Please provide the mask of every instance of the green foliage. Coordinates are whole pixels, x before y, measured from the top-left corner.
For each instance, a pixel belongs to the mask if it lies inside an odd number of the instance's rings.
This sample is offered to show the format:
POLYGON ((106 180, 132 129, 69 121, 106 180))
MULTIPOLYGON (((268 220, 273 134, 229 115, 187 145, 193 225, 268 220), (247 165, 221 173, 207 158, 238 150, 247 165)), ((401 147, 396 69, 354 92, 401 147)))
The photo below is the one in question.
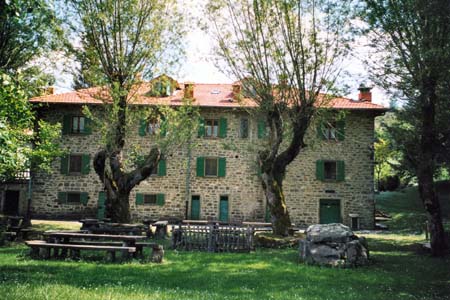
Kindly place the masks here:
POLYGON ((50 2, 45 0, 2 0, 0 3, 0 34, 1 38, 0 49, 0 70, 7 72, 15 72, 20 69, 27 68, 30 61, 51 50, 58 49, 64 39, 59 25, 59 21, 56 17, 50 2))
POLYGON ((28 96, 21 82, 14 78, 4 73, 0 73, 0 180, 8 179, 27 169, 34 169, 49 170, 51 161, 61 154, 58 143, 60 128, 59 124, 53 125, 43 121, 39 121, 36 127, 34 126, 35 118, 31 105, 28 101, 28 96))

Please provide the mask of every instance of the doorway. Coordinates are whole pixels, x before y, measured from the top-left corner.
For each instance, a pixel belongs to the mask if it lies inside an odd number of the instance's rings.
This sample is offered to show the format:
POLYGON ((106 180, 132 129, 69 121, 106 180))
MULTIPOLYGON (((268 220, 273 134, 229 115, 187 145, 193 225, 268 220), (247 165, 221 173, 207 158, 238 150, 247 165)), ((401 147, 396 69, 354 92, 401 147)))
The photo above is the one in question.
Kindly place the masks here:
POLYGON ((19 213, 19 205, 20 191, 16 191, 8 190, 6 191, 5 192, 5 196, 3 208, 3 213, 6 215, 18 215, 19 213))
POLYGON ((193 220, 199 220, 200 218, 200 196, 196 195, 193 195, 191 199, 191 214, 190 219, 193 220))

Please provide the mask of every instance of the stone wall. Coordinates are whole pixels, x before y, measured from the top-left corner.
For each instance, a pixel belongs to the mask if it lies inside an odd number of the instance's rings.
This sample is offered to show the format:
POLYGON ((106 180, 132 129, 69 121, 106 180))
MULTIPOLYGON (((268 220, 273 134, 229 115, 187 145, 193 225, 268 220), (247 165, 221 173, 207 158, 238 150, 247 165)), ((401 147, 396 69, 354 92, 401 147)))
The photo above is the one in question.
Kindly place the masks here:
MULTIPOLYGON (((239 109, 225 109, 203 108, 201 114, 204 119, 225 117, 228 123, 227 138, 218 139, 195 138, 197 145, 192 152, 190 176, 190 195, 186 196, 187 162, 187 149, 173 149, 166 160, 167 168, 166 176, 152 176, 143 182, 132 191, 130 198, 133 219, 170 217, 189 218, 190 201, 185 202, 192 195, 200 196, 200 219, 218 219, 220 196, 227 195, 229 200, 229 221, 252 220, 264 221, 265 211, 265 200, 256 170, 256 149, 261 140, 257 138, 257 126, 255 118, 250 118, 250 136, 246 139, 239 138, 240 119, 249 114, 239 109), (196 157, 226 157, 226 177, 220 178, 196 177, 196 157), (135 205, 136 193, 165 193, 165 202, 163 206, 153 205, 135 205)), ((373 143, 373 116, 368 112, 351 112, 346 119, 346 136, 344 141, 318 141, 313 127, 307 137, 308 146, 289 167, 284 184, 288 208, 293 222, 302 225, 317 223, 319 219, 319 199, 341 199, 341 214, 345 225, 350 223, 349 214, 359 214, 361 218, 361 227, 368 228, 373 227, 373 166, 370 147, 373 143), (323 182, 316 180, 316 163, 317 159, 345 160, 346 175, 344 182, 323 182)), ((92 217, 96 214, 98 194, 103 188, 92 167, 88 175, 61 175, 60 170, 60 160, 53 162, 53 171, 49 174, 37 174, 34 186, 33 201, 32 207, 34 216, 53 218, 58 217, 71 218, 92 217), (61 191, 76 191, 89 193, 88 205, 76 204, 58 204, 57 195, 61 191)), ((71 153, 90 153, 91 159, 99 148, 100 134, 94 130, 91 135, 63 135, 63 146, 71 153)), ((42 112, 43 117, 53 122, 61 122, 64 114, 80 113, 81 107, 74 105, 51 106, 42 112)), ((151 136, 140 137, 137 128, 130 133, 127 144, 139 144, 144 150, 151 146, 152 140, 151 136)))

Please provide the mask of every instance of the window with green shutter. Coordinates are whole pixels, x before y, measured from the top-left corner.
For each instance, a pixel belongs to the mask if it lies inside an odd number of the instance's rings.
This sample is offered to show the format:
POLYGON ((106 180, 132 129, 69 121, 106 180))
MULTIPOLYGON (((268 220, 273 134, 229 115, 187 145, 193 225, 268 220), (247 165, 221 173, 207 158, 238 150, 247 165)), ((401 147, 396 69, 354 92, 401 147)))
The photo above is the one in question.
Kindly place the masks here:
POLYGON ((222 138, 226 138, 227 136, 227 119, 225 118, 220 118, 219 121, 219 137, 222 138))
POLYGON ((197 177, 204 177, 205 175, 205 158, 203 157, 197 157, 196 162, 196 169, 197 177))
POLYGON ((160 176, 166 176, 166 160, 161 159, 158 164, 157 175, 160 176))
POLYGON ((91 134, 92 132, 92 120, 83 116, 75 115, 64 115, 63 117, 62 128, 62 133, 65 134, 91 134))
POLYGON ((136 205, 156 205, 163 206, 165 202, 165 195, 163 194, 145 194, 137 193, 136 196, 136 205))
POLYGON ((325 181, 344 181, 345 179, 345 165, 344 161, 329 161, 320 160, 316 161, 316 177, 318 180, 325 181))
POLYGON ((316 163, 316 179, 319 180, 323 181, 324 179, 324 161, 322 160, 317 160, 316 163))
POLYGON ((67 193, 65 192, 58 192, 57 200, 58 204, 63 204, 67 203, 67 193))
POLYGON ((89 196, 87 192, 84 192, 80 193, 80 203, 84 205, 87 205, 88 204, 89 196))
POLYGON ((337 140, 342 141, 345 139, 345 119, 341 119, 336 122, 336 127, 337 131, 336 136, 337 136, 337 140))
POLYGON ((198 136, 199 137, 204 137, 205 135, 205 122, 204 118, 199 118, 198 136))
POLYGON ((141 119, 139 124, 139 128, 138 132, 140 137, 146 136, 147 128, 147 121, 145 119, 141 119))
POLYGON ((87 205, 89 198, 89 196, 87 192, 58 192, 58 203, 61 204, 80 204, 87 205))
POLYGON ((136 205, 140 205, 144 204, 144 195, 140 193, 136 193, 136 199, 135 201, 136 205))
POLYGON ((67 175, 69 172, 69 156, 67 155, 65 155, 60 158, 60 170, 61 174, 67 175))
POLYGON ((319 139, 324 140, 343 141, 345 138, 345 119, 341 119, 337 120, 329 120, 321 121, 317 126, 317 135, 319 139))
POLYGON ((83 154, 82 157, 82 162, 81 173, 84 175, 89 174, 90 170, 90 155, 88 154, 83 154))
POLYGON ((162 206, 165 204, 165 195, 163 194, 157 194, 157 205, 162 206))
POLYGON ((225 177, 226 175, 226 158, 220 157, 222 158, 218 158, 218 177, 225 177))
POLYGON ((267 134, 266 129, 266 122, 263 120, 259 120, 257 125, 258 133, 258 138, 260 139, 265 138, 267 134))

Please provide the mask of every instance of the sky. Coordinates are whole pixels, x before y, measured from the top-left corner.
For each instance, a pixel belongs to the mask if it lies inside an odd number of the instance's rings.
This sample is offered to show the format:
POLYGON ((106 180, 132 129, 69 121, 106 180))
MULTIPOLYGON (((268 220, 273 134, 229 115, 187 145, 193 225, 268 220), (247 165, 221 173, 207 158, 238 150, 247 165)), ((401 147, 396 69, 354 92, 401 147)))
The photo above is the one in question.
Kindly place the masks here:
MULTIPOLYGON (((214 45, 212 39, 205 34, 200 28, 193 27, 188 32, 185 38, 186 46, 186 57, 181 66, 178 74, 172 74, 176 80, 181 82, 188 81, 199 83, 230 83, 236 81, 226 76, 224 72, 216 68, 212 61, 214 45)), ((350 88, 350 93, 346 96, 355 99, 358 97, 358 88, 361 83, 365 83, 373 86, 368 79, 368 72, 362 61, 356 57, 362 57, 365 52, 363 47, 364 41, 359 41, 354 49, 355 55, 347 60, 344 64, 343 68, 350 76, 344 81, 350 88)), ((55 63, 47 69, 55 75, 56 81, 54 86, 56 93, 62 93, 72 90, 72 76, 69 71, 74 68, 74 63, 66 60, 62 55, 56 55, 56 60, 52 58, 55 63)), ((205 1, 203 0, 182 0, 185 8, 189 10, 188 14, 198 17, 201 10, 200 8, 205 1)), ((389 99, 382 89, 375 86, 372 91, 373 95, 373 102, 389 107, 389 99)))

